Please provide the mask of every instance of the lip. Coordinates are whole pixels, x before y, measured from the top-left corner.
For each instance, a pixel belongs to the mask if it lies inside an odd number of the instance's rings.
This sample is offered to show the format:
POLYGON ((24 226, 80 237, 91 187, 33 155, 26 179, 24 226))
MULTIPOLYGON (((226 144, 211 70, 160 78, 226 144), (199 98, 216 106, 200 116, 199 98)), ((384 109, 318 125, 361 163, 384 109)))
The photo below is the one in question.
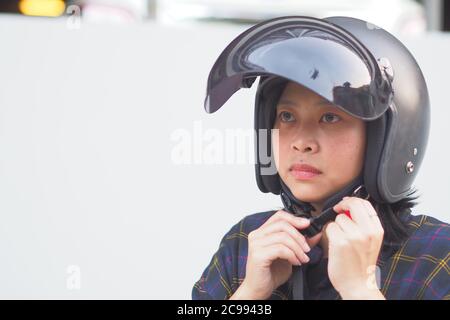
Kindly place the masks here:
POLYGON ((312 166, 305 164, 295 164, 290 167, 290 172, 296 179, 303 180, 309 180, 321 174, 322 174, 322 172, 316 168, 312 166))

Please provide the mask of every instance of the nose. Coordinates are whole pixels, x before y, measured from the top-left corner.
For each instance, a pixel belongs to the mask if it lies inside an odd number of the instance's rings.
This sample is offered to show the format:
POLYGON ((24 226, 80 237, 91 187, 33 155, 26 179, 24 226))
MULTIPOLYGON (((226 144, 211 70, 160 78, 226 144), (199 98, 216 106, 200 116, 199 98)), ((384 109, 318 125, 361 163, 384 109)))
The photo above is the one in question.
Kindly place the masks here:
POLYGON ((302 153, 314 153, 318 152, 319 148, 319 145, 316 139, 310 134, 306 134, 306 132, 299 132, 294 138, 291 144, 291 148, 296 151, 300 151, 302 153))

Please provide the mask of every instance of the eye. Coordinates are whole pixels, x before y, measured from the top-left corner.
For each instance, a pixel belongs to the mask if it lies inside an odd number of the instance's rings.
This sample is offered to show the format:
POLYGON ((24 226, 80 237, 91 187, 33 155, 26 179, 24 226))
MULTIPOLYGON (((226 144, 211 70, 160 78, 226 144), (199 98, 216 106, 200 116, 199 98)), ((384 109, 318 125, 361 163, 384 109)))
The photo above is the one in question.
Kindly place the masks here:
POLYGON ((296 119, 293 117, 292 113, 286 111, 282 111, 281 113, 280 111, 279 117, 282 122, 290 122, 296 119))
POLYGON ((331 113, 327 113, 323 115, 322 118, 326 123, 334 123, 340 120, 341 119, 338 115, 331 113))

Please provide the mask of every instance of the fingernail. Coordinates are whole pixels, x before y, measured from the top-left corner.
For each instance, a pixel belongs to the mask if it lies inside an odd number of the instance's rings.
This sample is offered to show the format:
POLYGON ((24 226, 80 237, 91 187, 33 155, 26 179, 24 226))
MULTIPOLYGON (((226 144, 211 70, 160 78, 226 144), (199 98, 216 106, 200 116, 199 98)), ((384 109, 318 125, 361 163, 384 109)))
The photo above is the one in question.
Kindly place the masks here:
POLYGON ((298 221, 299 221, 304 224, 305 223, 309 222, 309 220, 305 218, 299 217, 298 216, 298 221))
POLYGON ((344 210, 344 212, 343 213, 349 217, 351 220, 352 218, 352 217, 349 210, 344 210))

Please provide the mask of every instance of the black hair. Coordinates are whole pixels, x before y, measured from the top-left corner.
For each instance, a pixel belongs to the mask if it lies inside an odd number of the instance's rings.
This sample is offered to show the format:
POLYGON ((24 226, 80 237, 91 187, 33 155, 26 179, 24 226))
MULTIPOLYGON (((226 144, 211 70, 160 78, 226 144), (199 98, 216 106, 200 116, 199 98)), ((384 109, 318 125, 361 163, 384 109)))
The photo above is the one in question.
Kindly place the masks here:
POLYGON ((420 195, 417 195, 418 190, 414 188, 411 192, 408 193, 406 197, 394 203, 381 203, 377 202, 371 198, 368 199, 378 214, 384 230, 384 241, 398 244, 403 242, 409 237, 407 215, 409 215, 413 207, 419 203, 416 201, 420 195))

